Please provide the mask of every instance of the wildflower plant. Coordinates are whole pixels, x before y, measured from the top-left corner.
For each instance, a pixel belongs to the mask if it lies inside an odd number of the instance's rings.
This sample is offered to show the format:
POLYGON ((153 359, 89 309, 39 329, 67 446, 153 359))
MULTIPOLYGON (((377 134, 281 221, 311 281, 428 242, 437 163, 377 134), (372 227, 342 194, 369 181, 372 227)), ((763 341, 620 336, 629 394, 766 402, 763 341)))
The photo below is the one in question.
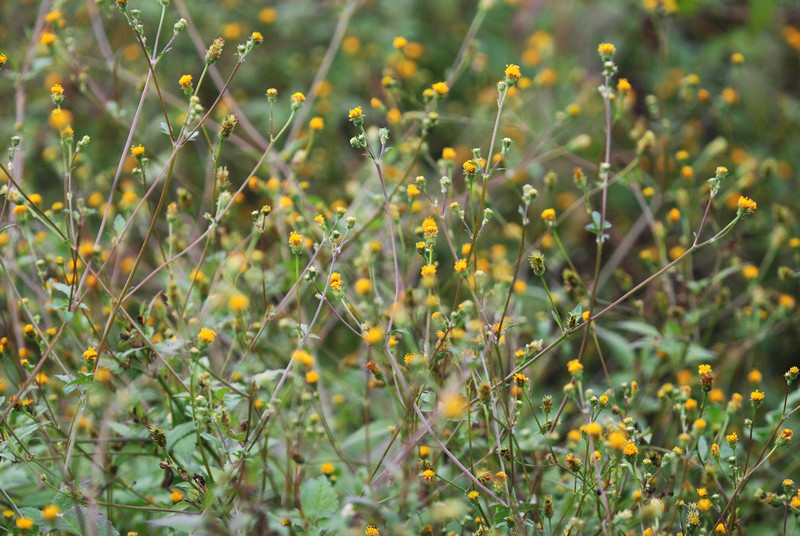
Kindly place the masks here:
MULTIPOLYGON (((532 534, 681 534, 792 533, 800 521, 793 434, 800 424, 795 337, 800 249, 793 196, 796 150, 780 136, 791 130, 793 97, 778 84, 753 83, 771 75, 756 46, 738 51, 743 33, 725 29, 703 39, 702 61, 694 63, 686 35, 709 14, 686 11, 676 2, 561 3, 581 15, 581 29, 533 17, 526 3, 479 1, 472 11, 455 14, 435 3, 414 16, 400 3, 332 2, 311 18, 290 1, 267 7, 233 1, 204 10, 202 3, 108 0, 81 7, 59 1, 38 14, 23 6, 26 28, 0 25, 0 97, 8 159, 0 165, 0 357, 0 528, 14 534, 532 534), (643 39, 632 8, 652 34, 643 39)), ((800 33, 782 11, 764 10, 760 38, 789 65, 796 64, 800 33)))

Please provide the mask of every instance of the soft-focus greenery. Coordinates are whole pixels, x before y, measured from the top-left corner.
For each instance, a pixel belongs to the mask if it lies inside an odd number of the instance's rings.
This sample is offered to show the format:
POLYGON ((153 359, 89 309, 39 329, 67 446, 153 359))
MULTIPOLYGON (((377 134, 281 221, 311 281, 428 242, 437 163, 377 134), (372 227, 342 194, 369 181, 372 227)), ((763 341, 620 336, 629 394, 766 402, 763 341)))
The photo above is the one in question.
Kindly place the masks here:
POLYGON ((798 380, 800 241, 797 134, 800 123, 800 9, 793 1, 534 0, 298 0, 283 2, 151 0, 27 1, 0 4, 0 138, 9 149, 0 172, 0 511, 0 529, 10 534, 667 534, 792 534, 800 530, 799 454, 790 447, 800 408, 798 380))

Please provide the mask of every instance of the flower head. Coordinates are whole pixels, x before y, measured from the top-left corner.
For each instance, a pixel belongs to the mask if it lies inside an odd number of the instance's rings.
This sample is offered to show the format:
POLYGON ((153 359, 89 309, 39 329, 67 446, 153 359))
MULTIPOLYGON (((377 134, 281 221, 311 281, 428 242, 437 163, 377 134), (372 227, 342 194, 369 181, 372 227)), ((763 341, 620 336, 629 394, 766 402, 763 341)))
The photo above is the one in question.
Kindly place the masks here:
POLYGON ((97 359, 98 355, 97 351, 96 351, 95 347, 91 346, 83 353, 84 358, 88 361, 93 361, 97 359))
POLYGON ((746 215, 752 214, 756 211, 757 207, 757 203, 751 199, 744 196, 740 196, 737 203, 738 209, 739 214, 746 215))
POLYGON ((598 45, 598 52, 604 61, 609 61, 613 56, 616 50, 615 46, 610 43, 602 43, 598 45))
POLYGON ((556 213, 554 209, 553 208, 548 208, 543 211, 542 210, 541 217, 545 222, 550 223, 554 222, 556 218, 556 213))
POLYGON ((433 84, 431 88, 436 96, 440 97, 449 94, 449 88, 446 82, 438 82, 433 84))
POLYGON ((519 80, 521 76, 520 69, 518 65, 512 64, 507 64, 504 72, 507 83, 512 84, 519 80))
POLYGON ((216 333, 212 330, 208 328, 202 328, 198 334, 198 338, 202 343, 209 344, 213 343, 215 339, 216 333))
POLYGON ((137 158, 142 157, 145 151, 145 147, 140 144, 141 145, 131 147, 131 154, 135 157, 137 158))
POLYGON ((59 507, 56 505, 47 505, 42 510, 42 515, 44 519, 48 521, 52 521, 56 519, 61 512, 59 507))

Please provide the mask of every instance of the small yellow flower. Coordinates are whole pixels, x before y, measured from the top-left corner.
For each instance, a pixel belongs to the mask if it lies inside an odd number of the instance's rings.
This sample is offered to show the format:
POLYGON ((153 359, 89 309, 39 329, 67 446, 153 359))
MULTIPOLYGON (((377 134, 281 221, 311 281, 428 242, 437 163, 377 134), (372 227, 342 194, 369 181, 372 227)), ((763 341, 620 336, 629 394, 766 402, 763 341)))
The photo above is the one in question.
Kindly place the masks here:
POLYGON ((262 43, 263 41, 263 35, 259 32, 253 32, 250 37, 251 40, 257 45, 262 43))
POLYGON ((585 431, 588 435, 598 437, 602 435, 603 428, 600 424, 595 422, 592 422, 585 426, 585 431))
POLYGON ((431 277, 436 275, 436 266, 431 264, 425 264, 421 269, 421 275, 424 277, 431 277))
POLYGON ((184 90, 188 90, 192 88, 192 81, 193 79, 191 75, 187 74, 182 76, 179 80, 179 84, 184 90))
POLYGON ((628 441, 623 448, 623 455, 627 457, 631 457, 638 454, 638 448, 633 441, 628 441))
POLYGON ((541 214, 541 218, 546 222, 550 223, 555 221, 556 217, 556 213, 554 209, 553 208, 549 208, 544 210, 541 214))
POLYGON ((756 403, 760 403, 764 401, 765 395, 764 393, 757 390, 752 391, 750 397, 751 402, 756 403))
POLYGON ((304 94, 300 92, 295 92, 291 97, 293 104, 298 105, 303 103, 306 99, 306 98, 304 94))
POLYGON ((178 490, 175 490, 171 492, 170 498, 173 503, 177 503, 182 501, 184 498, 184 496, 182 492, 178 490))
POLYGON ((465 414, 468 408, 468 402, 464 396, 458 393, 446 392, 440 398, 439 405, 439 409, 446 418, 460 418, 465 414))
POLYGON ((454 270, 459 273, 464 273, 467 267, 467 261, 464 259, 460 259, 455 262, 454 266, 454 270))
POLYGON ((755 212, 757 208, 757 203, 751 199, 744 196, 740 196, 737 203, 739 210, 746 214, 751 214, 755 212))
POLYGON ((309 122, 309 127, 311 130, 318 131, 322 130, 324 127, 324 121, 322 117, 313 117, 309 122))
POLYGON ((306 372, 305 378, 308 383, 312 385, 316 384, 319 380, 319 373, 314 370, 313 370, 306 372))
POLYGON ((372 287, 372 283, 370 279, 366 278, 360 278, 354 283, 353 287, 356 293, 362 295, 366 294, 371 291, 372 287))
POLYGON ((376 344, 380 342, 384 339, 384 333, 383 329, 377 326, 374 326, 367 331, 364 336, 365 340, 367 344, 372 345, 376 344))
POLYGON ((449 147, 445 147, 442 151, 442 159, 450 161, 454 160, 456 157, 456 152, 453 148, 449 147))
POLYGON ((598 47, 598 53, 606 59, 615 53, 615 46, 610 43, 601 43, 598 47))
POLYGON ((425 458, 427 458, 430 454, 431 450, 429 446, 425 445, 421 445, 419 448, 419 453, 420 457, 425 458))
POLYGON ((402 50, 405 48, 408 43, 407 39, 401 36, 400 36, 393 38, 393 46, 395 49, 402 50))
POLYGON ((703 364, 698 367, 698 373, 702 375, 703 374, 709 374, 713 371, 712 370, 711 366, 707 364, 703 364))
POLYGON ((436 473, 432 470, 428 469, 422 472, 422 478, 426 481, 430 481, 434 478, 435 474, 436 473))
POLYGON ((91 346, 83 353, 84 358, 88 361, 93 361, 97 359, 98 355, 96 351, 95 347, 91 346))
POLYGON ((506 79, 516 81, 520 79, 521 75, 519 66, 514 64, 506 64, 505 74, 506 79))
POLYGON ((617 90, 621 93, 626 93, 632 91, 632 87, 629 81, 625 78, 622 78, 618 81, 617 86, 617 90))
POLYGON ((301 246, 302 242, 303 242, 304 236, 294 231, 290 232, 289 241, 290 246, 294 247, 298 247, 301 246))
POLYGON ((250 302, 248 297, 241 293, 237 293, 230 298, 228 302, 230 309, 237 313, 241 313, 248 308, 250 302))
POLYGON ((26 530, 32 528, 34 524, 34 522, 32 518, 22 516, 16 519, 15 523, 17 527, 22 530, 26 530))
POLYGON ((334 464, 330 462, 325 462, 323 463, 322 463, 320 468, 321 472, 325 475, 331 475, 335 470, 334 464))
POLYGON ((581 373, 584 369, 583 365, 581 364, 579 360, 575 359, 567 362, 567 369, 570 374, 575 375, 581 373))
POLYGON ((365 531, 365 535, 368 536, 379 536, 380 532, 376 525, 372 524, 370 524, 366 527, 365 531))
POLYGON ((761 382, 763 377, 762 373, 757 369, 752 369, 748 375, 747 378, 750 383, 757 384, 761 382))
POLYGON ((758 267, 753 265, 747 265, 742 268, 742 274, 745 278, 750 280, 754 279, 758 277, 759 271, 758 267))
POLYGON ((740 53, 736 52, 731 55, 731 59, 732 63, 739 65, 744 63, 745 59, 744 55, 740 53))
POLYGON ((50 88, 51 94, 55 97, 62 96, 64 91, 64 88, 59 84, 55 84, 50 88))
POLYGON ((443 96, 449 94, 449 88, 446 82, 437 82, 432 85, 432 89, 437 96, 443 96))
POLYGON ((468 493, 468 499, 472 501, 474 501, 478 499, 479 498, 479 494, 477 491, 473 490, 468 493))
POLYGON ((362 107, 358 105, 358 107, 349 110, 349 119, 352 120, 358 119, 363 117, 362 107))
POLYGON ((215 339, 216 333, 212 330, 208 328, 202 328, 198 334, 198 340, 206 344, 211 344, 215 339))
POLYGON ((138 158, 144 154, 145 150, 144 146, 140 145, 136 146, 131 147, 131 152, 133 156, 138 158))
POLYGON ((56 519, 61 512, 59 507, 56 505, 47 505, 42 510, 42 515, 44 519, 48 521, 52 521, 56 519))

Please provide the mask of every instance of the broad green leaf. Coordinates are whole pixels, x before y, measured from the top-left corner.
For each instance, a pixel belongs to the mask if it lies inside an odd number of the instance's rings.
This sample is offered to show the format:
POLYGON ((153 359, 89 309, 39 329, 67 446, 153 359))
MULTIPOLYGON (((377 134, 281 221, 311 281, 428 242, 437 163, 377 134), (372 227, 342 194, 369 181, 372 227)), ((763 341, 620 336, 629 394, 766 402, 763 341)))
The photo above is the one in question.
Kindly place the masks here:
POLYGON ((301 489, 300 500, 304 515, 312 522, 316 522, 332 515, 338 508, 339 503, 337 495, 327 478, 321 476, 304 484, 301 489))

